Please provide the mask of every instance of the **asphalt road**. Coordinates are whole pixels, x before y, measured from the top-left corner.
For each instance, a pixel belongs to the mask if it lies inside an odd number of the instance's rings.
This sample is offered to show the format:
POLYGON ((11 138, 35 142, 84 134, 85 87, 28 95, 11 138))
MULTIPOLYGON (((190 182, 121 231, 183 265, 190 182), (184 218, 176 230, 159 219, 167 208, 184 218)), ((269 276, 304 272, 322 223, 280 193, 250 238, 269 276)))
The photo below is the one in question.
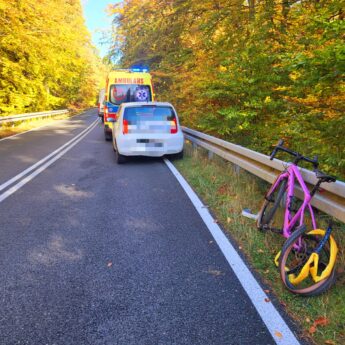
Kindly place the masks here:
POLYGON ((19 135, 8 138, 4 140, 0 140, 0 184, 4 183, 5 181, 14 176, 52 152, 73 138, 76 134, 80 132, 89 125, 96 119, 95 115, 95 111, 89 111, 82 115, 75 116, 69 119, 58 121, 42 128, 19 135))
MULTIPOLYGON (((147 345, 276 344, 190 201, 178 182, 161 159, 132 159, 124 165, 117 165, 110 143, 104 141, 101 123, 86 137, 52 165, 0 204, 0 345, 24 344, 77 345, 147 345)), ((2 183, 58 147, 90 124, 96 117, 96 111, 90 111, 84 115, 62 123, 0 142, 0 177, 2 183)))

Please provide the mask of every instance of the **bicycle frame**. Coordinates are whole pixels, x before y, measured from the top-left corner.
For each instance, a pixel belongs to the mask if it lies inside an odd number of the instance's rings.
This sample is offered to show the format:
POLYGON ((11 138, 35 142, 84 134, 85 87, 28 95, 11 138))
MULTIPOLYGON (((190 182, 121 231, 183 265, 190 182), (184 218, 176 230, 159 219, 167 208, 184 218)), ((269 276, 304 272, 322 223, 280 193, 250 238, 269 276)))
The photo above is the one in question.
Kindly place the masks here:
POLYGON ((279 175, 268 193, 272 190, 275 190, 280 183, 283 179, 287 179, 287 194, 284 217, 283 236, 287 238, 291 235, 293 229, 298 221, 301 227, 304 223, 304 218, 305 210, 309 208, 313 229, 317 229, 316 224, 315 216, 310 202, 311 202, 312 197, 309 191, 297 166, 292 163, 287 169, 286 171, 279 175), (290 210, 291 203, 294 196, 295 180, 297 180, 302 189, 304 196, 302 204, 294 216, 292 214, 290 210))

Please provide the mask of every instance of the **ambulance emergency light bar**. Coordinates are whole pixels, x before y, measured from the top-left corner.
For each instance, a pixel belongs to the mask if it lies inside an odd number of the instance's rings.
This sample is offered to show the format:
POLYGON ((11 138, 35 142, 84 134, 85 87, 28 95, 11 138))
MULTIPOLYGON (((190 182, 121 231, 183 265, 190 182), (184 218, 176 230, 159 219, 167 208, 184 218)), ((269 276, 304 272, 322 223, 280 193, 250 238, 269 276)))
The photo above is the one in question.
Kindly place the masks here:
POLYGON ((130 67, 130 71, 133 72, 142 72, 144 73, 149 72, 149 68, 146 66, 134 65, 130 67))

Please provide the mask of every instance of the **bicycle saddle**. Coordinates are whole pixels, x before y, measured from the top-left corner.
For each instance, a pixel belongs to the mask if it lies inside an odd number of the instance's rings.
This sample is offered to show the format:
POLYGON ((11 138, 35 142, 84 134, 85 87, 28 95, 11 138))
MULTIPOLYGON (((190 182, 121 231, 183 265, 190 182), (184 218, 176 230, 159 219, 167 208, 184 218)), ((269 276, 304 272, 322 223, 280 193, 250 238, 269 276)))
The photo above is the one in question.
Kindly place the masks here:
POLYGON ((316 175, 317 178, 323 182, 334 182, 336 181, 336 177, 334 176, 328 175, 323 172, 319 170, 315 169, 314 171, 316 175))

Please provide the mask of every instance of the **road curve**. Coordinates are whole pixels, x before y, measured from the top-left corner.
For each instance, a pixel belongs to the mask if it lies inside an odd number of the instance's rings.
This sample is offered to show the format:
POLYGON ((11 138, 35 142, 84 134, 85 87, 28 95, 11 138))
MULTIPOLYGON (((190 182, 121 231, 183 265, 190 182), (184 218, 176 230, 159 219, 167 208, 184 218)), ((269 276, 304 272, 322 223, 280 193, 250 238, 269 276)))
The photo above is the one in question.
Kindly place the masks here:
MULTIPOLYGON (((21 344, 149 345, 183 345, 276 344, 190 201, 173 175, 161 159, 131 159, 126 165, 116 165, 111 144, 104 141, 101 123, 81 141, 54 163, 0 204, 0 343, 4 345, 21 344)), ((27 167, 23 159, 18 163, 16 147, 27 147, 23 155, 37 161, 68 139, 54 129, 40 138, 40 130, 21 135, 8 147, 10 140, 0 142, 0 167, 5 171, 1 177, 3 182, 27 167)), ((76 132, 89 125, 96 117, 94 110, 79 118, 84 123, 76 132)))

